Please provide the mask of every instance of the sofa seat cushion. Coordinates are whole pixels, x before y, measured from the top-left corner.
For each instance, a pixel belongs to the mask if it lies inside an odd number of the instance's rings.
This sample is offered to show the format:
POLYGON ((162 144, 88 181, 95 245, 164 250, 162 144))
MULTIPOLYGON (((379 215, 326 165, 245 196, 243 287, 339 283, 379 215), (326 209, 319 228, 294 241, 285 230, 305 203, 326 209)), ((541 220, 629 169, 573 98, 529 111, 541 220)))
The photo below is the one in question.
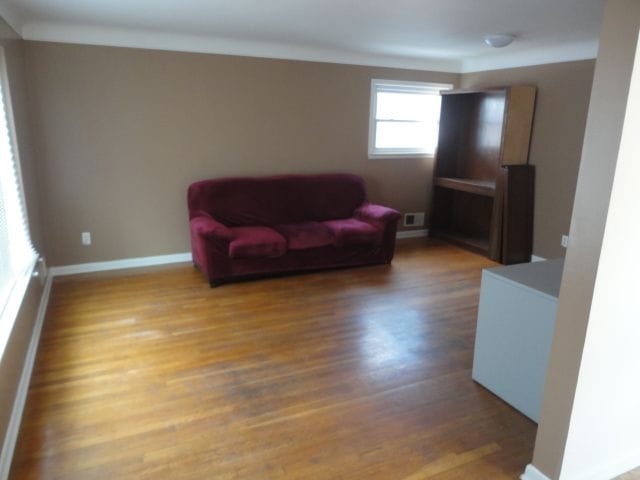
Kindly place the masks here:
POLYGON ((333 242, 333 236, 328 227, 319 222, 315 222, 311 221, 292 224, 278 225, 274 227, 277 231, 283 235, 286 239, 290 250, 302 250, 312 248, 316 248, 331 245, 333 242))
POLYGON ((229 229, 233 235, 233 239, 229 245, 229 257, 234 258, 276 257, 284 255, 287 250, 287 244, 285 238, 276 231, 268 227, 260 226, 250 226, 246 227, 233 227, 229 229))
POLYGON ((377 244, 381 242, 382 238, 382 230, 381 230, 370 224, 354 218, 346 218, 348 219, 333 220, 322 222, 330 231, 333 236, 333 244, 337 247, 341 247, 346 245, 363 244, 377 244))

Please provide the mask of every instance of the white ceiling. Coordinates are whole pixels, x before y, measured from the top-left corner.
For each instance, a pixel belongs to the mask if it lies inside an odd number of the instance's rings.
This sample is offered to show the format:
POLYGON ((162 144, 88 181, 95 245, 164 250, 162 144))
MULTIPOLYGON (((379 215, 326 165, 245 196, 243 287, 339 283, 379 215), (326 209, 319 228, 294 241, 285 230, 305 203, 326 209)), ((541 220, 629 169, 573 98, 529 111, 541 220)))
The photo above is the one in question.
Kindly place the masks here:
POLYGON ((244 55, 463 72, 591 58, 595 58, 604 0, 0 0, 0 13, 25 39, 244 55), (512 45, 503 49, 492 49, 483 44, 482 36, 493 33, 512 33, 519 37, 512 45))

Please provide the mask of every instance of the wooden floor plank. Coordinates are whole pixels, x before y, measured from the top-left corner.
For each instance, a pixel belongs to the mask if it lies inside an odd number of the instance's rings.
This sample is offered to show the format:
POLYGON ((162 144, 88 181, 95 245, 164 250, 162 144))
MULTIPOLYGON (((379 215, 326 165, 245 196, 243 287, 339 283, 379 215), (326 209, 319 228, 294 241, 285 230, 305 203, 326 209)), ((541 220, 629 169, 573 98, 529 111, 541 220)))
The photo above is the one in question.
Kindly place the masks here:
POLYGON ((489 260, 437 241, 401 240, 393 265, 341 270, 233 284, 211 289, 198 271, 186 265, 65 277, 55 279, 11 473, 11 479, 385 479, 465 479, 492 480, 517 477, 531 458, 536 425, 470 379, 481 268, 493 265, 489 260))

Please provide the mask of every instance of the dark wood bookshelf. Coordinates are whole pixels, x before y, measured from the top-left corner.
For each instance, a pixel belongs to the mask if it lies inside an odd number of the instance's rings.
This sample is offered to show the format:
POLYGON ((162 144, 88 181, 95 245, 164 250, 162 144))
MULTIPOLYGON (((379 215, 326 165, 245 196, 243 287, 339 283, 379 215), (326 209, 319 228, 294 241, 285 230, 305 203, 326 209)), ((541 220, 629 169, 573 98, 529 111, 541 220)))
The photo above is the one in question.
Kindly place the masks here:
POLYGON ((481 89, 459 90, 443 92, 438 145, 435 166, 430 228, 432 235, 482 254, 505 264, 530 261, 532 242, 534 169, 527 163, 536 92, 535 86, 513 86, 481 89))
POLYGON ((481 180, 466 178, 444 177, 436 177, 434 182, 436 186, 470 193, 480 195, 491 197, 494 197, 495 193, 495 180, 481 180))
POLYGON ((455 231, 439 230, 437 236, 442 239, 452 244, 457 245, 486 256, 489 254, 489 242, 487 236, 477 236, 465 234, 455 231))

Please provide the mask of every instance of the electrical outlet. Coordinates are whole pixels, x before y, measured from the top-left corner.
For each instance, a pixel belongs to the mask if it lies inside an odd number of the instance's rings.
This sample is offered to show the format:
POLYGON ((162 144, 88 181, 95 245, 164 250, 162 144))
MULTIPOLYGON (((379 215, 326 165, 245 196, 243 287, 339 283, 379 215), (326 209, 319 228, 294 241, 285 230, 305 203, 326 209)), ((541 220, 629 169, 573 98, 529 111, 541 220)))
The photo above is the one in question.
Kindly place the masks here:
POLYGON ((424 212, 417 212, 415 213, 407 213, 404 215, 403 226, 407 227, 418 226, 424 226, 425 214, 424 212))
POLYGON ((91 238, 91 233, 89 232, 82 232, 81 237, 81 242, 83 243, 81 244, 86 246, 91 245, 92 241, 91 238))
POLYGON ((568 246, 569 239, 568 235, 562 235, 561 240, 561 245, 562 247, 567 248, 568 246))

